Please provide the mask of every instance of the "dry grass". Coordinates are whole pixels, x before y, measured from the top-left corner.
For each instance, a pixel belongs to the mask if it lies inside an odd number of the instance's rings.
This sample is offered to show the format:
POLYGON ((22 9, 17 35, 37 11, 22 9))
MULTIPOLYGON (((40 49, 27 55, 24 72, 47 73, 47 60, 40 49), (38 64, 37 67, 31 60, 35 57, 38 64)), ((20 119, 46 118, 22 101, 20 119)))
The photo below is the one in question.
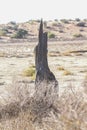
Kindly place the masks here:
POLYGON ((60 66, 57 68, 57 69, 61 71, 65 70, 64 67, 60 66))
POLYGON ((63 74, 64 76, 71 75, 73 75, 71 74, 73 73, 68 70, 64 70, 63 74))
POLYGON ((31 121, 32 118, 30 114, 29 113, 29 112, 24 113, 26 112, 21 112, 17 118, 14 118, 2 121, 0 124, 0 130, 34 130, 34 127, 31 121))
POLYGON ((63 76, 66 76, 74 74, 70 71, 65 69, 64 67, 60 66, 57 68, 57 70, 62 71, 63 71, 63 76))
POLYGON ((79 33, 77 34, 75 34, 72 36, 76 38, 83 37, 83 35, 79 33))
POLYGON ((38 107, 35 107, 34 103, 33 106, 30 107, 30 103, 33 96, 30 96, 30 93, 32 93, 31 88, 32 87, 28 85, 30 84, 27 84, 23 82, 24 83, 17 84, 19 83, 15 83, 13 87, 14 87, 13 91, 12 91, 14 96, 16 97, 18 103, 16 103, 14 102, 9 105, 7 105, 5 109, 5 106, 4 109, 1 113, 1 108, 0 110, 0 114, 2 113, 3 116, 2 117, 0 124, 0 130, 55 130, 53 129, 60 130, 87 130, 87 95, 86 91, 84 94, 84 88, 87 87, 87 81, 84 85, 84 87, 80 87, 79 91, 78 88, 74 87, 71 86, 66 88, 61 94, 58 99, 58 101, 49 108, 45 109, 41 108, 36 114, 34 111, 31 110, 37 108, 38 110, 38 107), (17 113, 15 117, 14 113, 17 113), (33 107, 35 108, 32 108, 33 107))
POLYGON ((66 51, 61 54, 64 56, 71 56, 71 51, 66 51))
POLYGON ((34 66, 30 66, 30 67, 26 69, 23 71, 23 75, 29 77, 34 77, 35 75, 35 67, 34 66))
POLYGON ((0 57, 4 57, 5 55, 5 54, 0 52, 0 57))

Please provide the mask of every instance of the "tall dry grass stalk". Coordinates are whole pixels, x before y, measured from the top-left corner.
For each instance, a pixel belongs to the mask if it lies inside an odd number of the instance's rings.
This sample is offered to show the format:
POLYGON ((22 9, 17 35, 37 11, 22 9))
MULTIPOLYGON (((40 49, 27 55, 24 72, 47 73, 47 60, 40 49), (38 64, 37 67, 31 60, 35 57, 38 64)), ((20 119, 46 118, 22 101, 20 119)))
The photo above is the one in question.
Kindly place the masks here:
MULTIPOLYGON (((40 108, 38 101, 38 105, 39 107, 37 107, 37 104, 35 104, 33 96, 35 92, 35 90, 34 86, 30 86, 28 82, 22 82, 24 81, 19 82, 14 82, 13 88, 11 91, 11 92, 16 99, 14 101, 12 97, 12 102, 1 109, 0 110, 0 120, 1 118, 0 126, 0 130, 87 130, 87 94, 85 90, 86 89, 83 89, 87 87, 87 84, 85 84, 85 87, 79 87, 78 89, 73 86, 67 87, 58 98, 57 102, 56 102, 48 107, 44 107, 47 105, 45 104, 44 103, 42 108, 42 105, 40 108), (47 109, 42 109, 45 108, 47 109)), ((44 85, 43 88, 44 90, 44 85)))

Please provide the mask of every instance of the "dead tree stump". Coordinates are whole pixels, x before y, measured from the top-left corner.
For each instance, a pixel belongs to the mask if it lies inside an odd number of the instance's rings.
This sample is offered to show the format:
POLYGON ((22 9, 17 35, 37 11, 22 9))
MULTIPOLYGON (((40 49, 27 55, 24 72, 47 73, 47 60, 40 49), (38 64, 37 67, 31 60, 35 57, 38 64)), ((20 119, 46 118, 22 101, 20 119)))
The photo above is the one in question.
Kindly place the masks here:
POLYGON ((50 106, 58 97, 58 83, 54 75, 50 70, 48 65, 47 54, 47 42, 48 38, 47 36, 47 32, 43 32, 43 21, 41 20, 39 31, 39 40, 38 44, 35 49, 35 60, 36 72, 35 87, 35 97, 38 103, 38 100, 41 107, 41 103, 43 107, 43 104, 47 104, 47 106, 50 106))
POLYGON ((36 72, 36 78, 35 83, 37 84, 39 82, 43 82, 43 81, 47 82, 51 82, 55 81, 57 85, 57 81, 54 75, 50 70, 48 66, 47 53, 47 33, 45 33, 47 32, 43 33, 43 24, 42 20, 41 20, 39 32, 39 42, 37 46, 36 45, 35 53, 36 51, 35 58, 36 72))

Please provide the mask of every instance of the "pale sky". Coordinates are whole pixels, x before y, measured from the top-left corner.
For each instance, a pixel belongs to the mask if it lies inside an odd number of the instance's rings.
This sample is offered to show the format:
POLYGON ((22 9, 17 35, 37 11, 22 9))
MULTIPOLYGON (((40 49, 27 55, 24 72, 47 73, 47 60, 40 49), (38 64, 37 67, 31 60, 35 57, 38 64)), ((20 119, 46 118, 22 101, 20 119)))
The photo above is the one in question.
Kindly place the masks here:
POLYGON ((0 0, 0 23, 6 23, 11 21, 20 22, 25 22, 31 19, 39 19, 43 18, 44 20, 59 19, 64 19, 64 18, 68 19, 72 19, 79 18, 83 19, 87 18, 87 0, 0 0))

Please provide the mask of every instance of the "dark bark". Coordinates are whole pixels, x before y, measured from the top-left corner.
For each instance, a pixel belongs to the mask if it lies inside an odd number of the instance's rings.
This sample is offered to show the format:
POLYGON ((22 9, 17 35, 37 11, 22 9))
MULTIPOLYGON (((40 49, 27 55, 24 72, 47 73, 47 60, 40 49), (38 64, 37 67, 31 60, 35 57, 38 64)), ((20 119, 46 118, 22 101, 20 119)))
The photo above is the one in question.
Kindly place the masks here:
POLYGON ((35 52, 35 58, 36 72, 36 78, 35 83, 41 82, 44 81, 48 82, 51 81, 56 81, 57 84, 57 81, 54 75, 50 70, 48 66, 47 53, 47 43, 48 39, 47 36, 47 32, 44 33, 43 30, 43 21, 41 20, 39 32, 39 38, 38 36, 39 40, 37 47, 36 45, 35 52))

